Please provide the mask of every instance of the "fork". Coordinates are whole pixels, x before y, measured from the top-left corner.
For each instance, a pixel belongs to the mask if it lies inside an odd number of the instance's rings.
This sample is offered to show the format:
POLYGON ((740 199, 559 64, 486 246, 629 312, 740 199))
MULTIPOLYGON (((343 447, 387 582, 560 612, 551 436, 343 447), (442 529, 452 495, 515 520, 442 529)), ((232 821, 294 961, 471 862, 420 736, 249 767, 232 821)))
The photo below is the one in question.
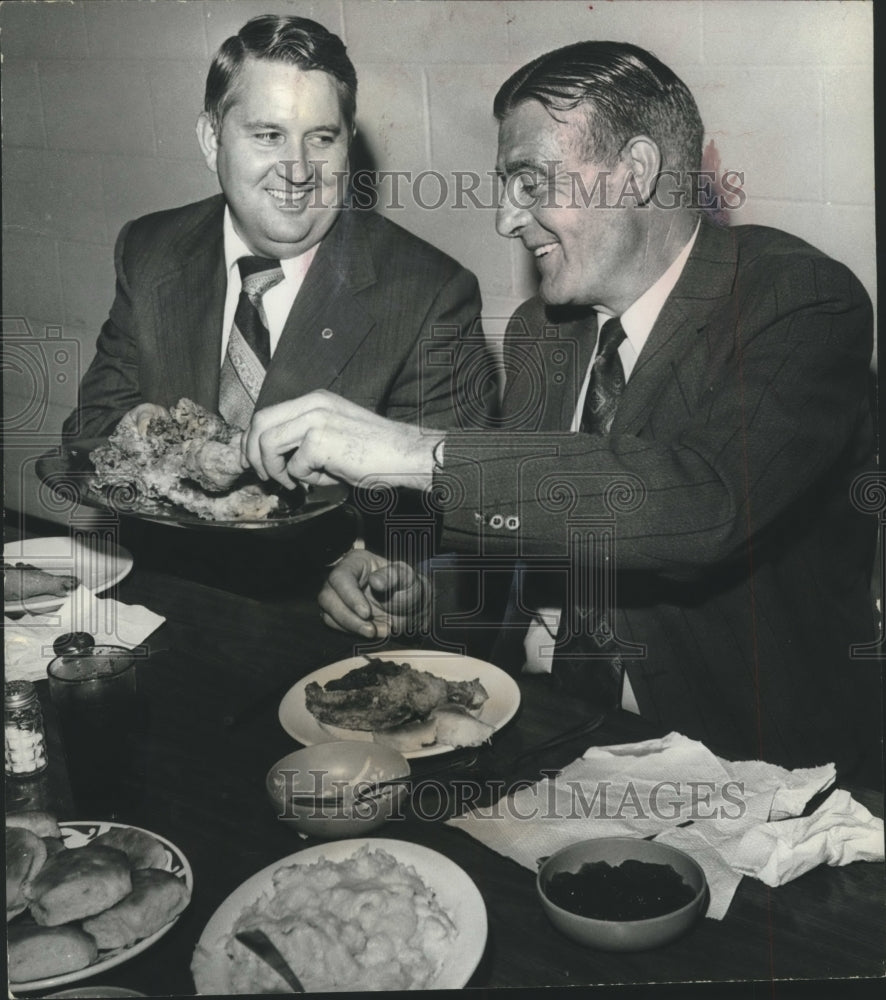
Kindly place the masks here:
MULTIPOLYGON (((475 752, 469 756, 448 762, 439 767, 390 779, 386 779, 372 783, 356 792, 354 796, 355 802, 378 797, 386 788, 401 784, 413 784, 432 778, 459 768, 469 771, 477 762, 479 754, 475 752)), ((331 794, 319 794, 312 792, 295 792, 288 798, 291 805, 331 805, 343 800, 343 788, 336 787, 331 794)))

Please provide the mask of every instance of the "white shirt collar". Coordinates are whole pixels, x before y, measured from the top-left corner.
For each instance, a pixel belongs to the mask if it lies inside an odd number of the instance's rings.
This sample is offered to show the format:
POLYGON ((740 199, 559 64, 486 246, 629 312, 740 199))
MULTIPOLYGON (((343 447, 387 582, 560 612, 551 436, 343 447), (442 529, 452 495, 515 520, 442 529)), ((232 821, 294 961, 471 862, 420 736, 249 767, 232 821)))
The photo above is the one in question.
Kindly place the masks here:
MULTIPOLYGON (((673 290, 682 273, 695 242, 700 224, 700 219, 690 239, 665 272, 636 300, 625 311, 621 316, 621 322, 627 339, 638 357, 667 299, 673 290)), ((598 321, 601 325, 610 318, 610 314, 598 313, 598 321)))
MULTIPOLYGON (((223 226, 224 248, 226 272, 230 281, 234 276, 239 284, 240 279, 239 270, 232 274, 233 269, 240 258, 246 256, 255 256, 236 231, 230 213, 230 209, 226 205, 224 213, 223 226)), ((286 280, 303 279, 319 247, 318 242, 308 250, 297 256, 281 260, 280 265, 286 280)))

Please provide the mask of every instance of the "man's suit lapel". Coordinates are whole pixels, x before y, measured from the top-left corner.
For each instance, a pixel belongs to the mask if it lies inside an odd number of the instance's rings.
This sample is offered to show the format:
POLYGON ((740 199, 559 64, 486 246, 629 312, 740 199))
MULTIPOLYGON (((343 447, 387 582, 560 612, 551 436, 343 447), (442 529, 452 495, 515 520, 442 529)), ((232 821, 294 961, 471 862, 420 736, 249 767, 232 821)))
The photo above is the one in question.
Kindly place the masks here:
POLYGON ((276 349, 258 401, 259 407, 272 401, 296 397, 312 390, 329 386, 358 348, 373 327, 375 320, 357 300, 355 293, 377 281, 370 246, 358 211, 346 209, 323 241, 298 293, 276 349))
POLYGON ((155 287, 153 301, 155 316, 155 351, 170 390, 168 398, 176 400, 186 395, 211 411, 217 410, 221 356, 221 335, 226 287, 222 226, 224 203, 221 197, 210 202, 205 217, 169 248, 169 271, 160 278, 155 287))
POLYGON ((704 326, 715 307, 730 295, 735 280, 737 257, 734 239, 728 229, 721 229, 703 220, 696 241, 680 279, 664 305, 632 372, 614 420, 611 433, 637 433, 646 422, 657 401, 659 395, 673 375, 672 366, 682 355, 688 338, 694 337, 704 326))

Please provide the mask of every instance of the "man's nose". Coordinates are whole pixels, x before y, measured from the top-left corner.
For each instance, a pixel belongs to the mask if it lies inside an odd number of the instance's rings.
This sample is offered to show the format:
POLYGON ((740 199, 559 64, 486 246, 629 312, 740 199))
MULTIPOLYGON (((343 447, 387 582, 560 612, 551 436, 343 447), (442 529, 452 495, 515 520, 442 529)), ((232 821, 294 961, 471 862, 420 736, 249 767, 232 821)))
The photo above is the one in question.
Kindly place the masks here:
POLYGON ((496 227, 498 234, 504 237, 516 238, 520 236, 522 230, 530 219, 530 215, 527 209, 516 202, 506 187, 499 199, 496 218, 496 227))
POLYGON ((294 147, 287 151, 287 155, 279 160, 277 164, 277 174, 286 179, 289 183, 298 184, 308 183, 313 174, 313 165, 307 158, 304 150, 298 147, 294 147))

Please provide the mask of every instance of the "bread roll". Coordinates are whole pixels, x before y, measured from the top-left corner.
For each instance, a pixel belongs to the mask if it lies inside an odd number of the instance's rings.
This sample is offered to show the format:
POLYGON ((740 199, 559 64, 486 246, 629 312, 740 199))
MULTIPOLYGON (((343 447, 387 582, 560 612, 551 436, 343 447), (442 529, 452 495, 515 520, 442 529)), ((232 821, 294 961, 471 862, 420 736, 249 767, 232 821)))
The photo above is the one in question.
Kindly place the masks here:
POLYGON ((30 911, 37 923, 46 926, 54 926, 88 917, 113 905, 129 893, 132 889, 129 865, 125 854, 115 848, 89 845, 83 847, 63 850, 52 855, 34 879, 25 886, 25 895, 30 901, 30 911))
POLYGON ((14 925, 8 929, 8 960, 9 978, 12 983, 28 982, 79 970, 92 964, 97 958, 97 947, 91 936, 76 926, 46 928, 29 925, 14 925))
POLYGON ((50 813, 40 810, 24 810, 6 814, 6 826, 28 829, 39 837, 48 837, 61 838, 61 833, 55 817, 50 813))
POLYGON ((166 861, 166 849, 157 839, 145 831, 135 828, 114 827, 91 842, 95 845, 113 847, 124 852, 127 855, 131 869, 154 868, 162 868, 166 861))
POLYGON ((127 947, 159 930, 185 908, 189 900, 189 892, 184 882, 171 873, 159 869, 149 868, 133 871, 132 876, 132 892, 110 908, 83 921, 82 926, 95 940, 100 950, 127 947))
POLYGON ((42 839, 29 830, 13 827, 7 831, 6 842, 6 909, 8 921, 26 908, 28 900, 24 892, 25 886, 42 868, 47 858, 47 849, 42 839))

